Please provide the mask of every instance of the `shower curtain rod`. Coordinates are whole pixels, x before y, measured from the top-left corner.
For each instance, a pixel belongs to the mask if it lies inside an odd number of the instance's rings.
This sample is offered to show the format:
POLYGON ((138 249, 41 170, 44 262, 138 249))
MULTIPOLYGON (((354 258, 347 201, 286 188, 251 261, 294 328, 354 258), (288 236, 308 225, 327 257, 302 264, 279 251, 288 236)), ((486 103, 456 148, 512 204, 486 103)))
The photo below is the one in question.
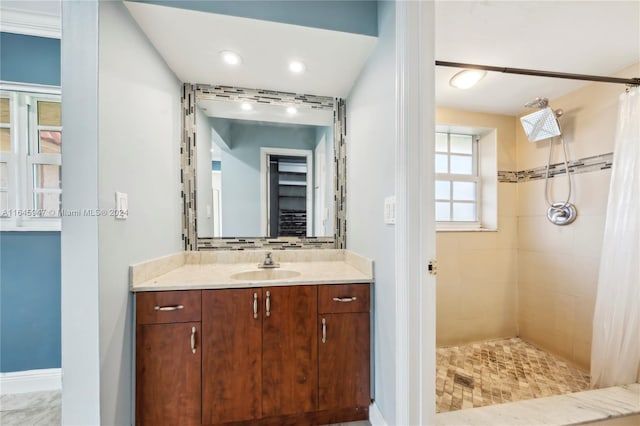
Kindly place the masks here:
POLYGON ((640 86, 640 78, 621 78, 568 73, 555 72, 516 68, 500 67, 483 65, 460 63, 435 60, 436 66, 441 66, 470 69, 475 69, 505 73, 536 76, 577 80, 622 84, 636 86, 640 86))

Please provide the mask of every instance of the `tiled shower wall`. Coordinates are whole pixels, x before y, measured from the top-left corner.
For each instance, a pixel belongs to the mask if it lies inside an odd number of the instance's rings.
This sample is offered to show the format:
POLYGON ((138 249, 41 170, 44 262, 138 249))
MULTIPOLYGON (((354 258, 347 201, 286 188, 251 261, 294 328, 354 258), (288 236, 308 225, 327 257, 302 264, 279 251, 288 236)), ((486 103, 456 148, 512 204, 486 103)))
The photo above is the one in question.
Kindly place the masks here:
MULTIPOLYGON (((547 221, 544 197, 544 179, 528 180, 521 172, 517 183, 499 182, 498 232, 438 232, 437 239, 439 268, 437 290, 437 345, 450 345, 517 335, 584 368, 589 369, 593 313, 600 260, 600 253, 610 180, 609 154, 594 160, 603 166, 583 167, 571 174, 573 189, 572 200, 578 208, 578 217, 573 224, 563 227, 553 225, 547 221)), ((561 120, 570 158, 574 160, 612 153, 613 149, 619 96, 624 92, 624 85, 591 84, 550 102, 552 107, 565 109, 561 120)), ((538 168, 547 164, 548 142, 529 143, 522 130, 518 118, 439 109, 437 113, 436 123, 498 128, 498 171, 524 171, 538 168)), ((566 196, 566 178, 561 174, 550 180, 551 198, 558 202, 566 196)), ((617 73, 621 77, 640 76, 640 63, 617 73)), ((563 160, 556 144, 553 163, 559 163, 563 160)), ((546 95, 542 85, 540 96, 546 95)))
MULTIPOLYGON (((518 183, 518 322, 520 337, 569 360, 584 368, 589 368, 593 314, 600 261, 600 255, 611 172, 607 167, 597 171, 572 174, 573 194, 572 198, 578 210, 578 217, 573 224, 563 227, 553 225, 547 221, 544 200, 544 179, 518 183)), ((610 84, 591 84, 564 96, 553 100, 550 106, 564 109, 565 115, 560 119, 571 159, 578 159, 613 152, 619 97, 625 90, 625 86, 610 84)), ((548 153, 548 143, 529 143, 519 125, 516 129, 517 163, 518 171, 545 164, 548 153)), ((553 200, 562 200, 566 195, 566 179, 560 176, 552 179, 553 200)), ((617 73, 621 77, 634 77, 640 75, 640 63, 617 73)), ((561 161, 560 151, 556 149, 553 162, 561 161)))
MULTIPOLYGON (((438 262, 437 291, 437 345, 454 345, 486 339, 515 336, 517 332, 517 228, 516 206, 517 185, 513 183, 498 182, 498 231, 454 232, 437 232, 436 242, 438 262)), ((497 128, 497 154, 498 170, 516 170, 515 121, 513 116, 479 113, 441 108, 436 108, 436 124, 488 128, 497 128)))

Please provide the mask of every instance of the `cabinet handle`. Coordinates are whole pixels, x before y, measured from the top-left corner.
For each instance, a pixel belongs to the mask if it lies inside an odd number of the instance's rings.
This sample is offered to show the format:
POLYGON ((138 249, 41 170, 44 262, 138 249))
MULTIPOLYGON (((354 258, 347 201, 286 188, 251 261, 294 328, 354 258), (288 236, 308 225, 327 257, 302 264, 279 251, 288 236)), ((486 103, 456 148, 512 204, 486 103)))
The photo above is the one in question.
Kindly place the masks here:
POLYGON ((326 336, 326 320, 324 317, 322 320, 322 343, 326 343, 327 339, 326 336))
POLYGON ((253 315, 254 319, 257 319, 258 317, 258 312, 257 314, 258 306, 258 297, 257 293, 254 293, 253 308, 253 315))
POLYGON ((182 305, 166 306, 157 306, 157 305, 153 308, 157 311, 174 311, 184 309, 184 306, 182 305))
POLYGON ((192 327, 190 339, 191 349, 193 354, 197 353, 196 352, 196 335, 196 327, 192 327))
POLYGON ((340 302, 352 302, 357 300, 357 297, 353 296, 354 297, 335 297, 334 296, 333 301, 340 302))
POLYGON ((267 291, 266 294, 266 316, 269 317, 270 317, 270 291, 267 291))

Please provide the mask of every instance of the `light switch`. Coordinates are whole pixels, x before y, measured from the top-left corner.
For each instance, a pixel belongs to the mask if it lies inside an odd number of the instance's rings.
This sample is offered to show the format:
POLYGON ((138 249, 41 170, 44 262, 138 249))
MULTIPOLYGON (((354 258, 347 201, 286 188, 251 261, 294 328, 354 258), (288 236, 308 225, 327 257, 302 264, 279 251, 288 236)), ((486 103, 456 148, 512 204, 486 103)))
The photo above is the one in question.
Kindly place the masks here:
POLYGON ((125 193, 117 192, 115 193, 116 201, 116 207, 115 218, 121 220, 127 219, 128 215, 128 195, 125 193))
POLYGON ((384 203, 384 224, 395 224, 396 220, 396 201, 395 196, 390 196, 385 198, 384 203))

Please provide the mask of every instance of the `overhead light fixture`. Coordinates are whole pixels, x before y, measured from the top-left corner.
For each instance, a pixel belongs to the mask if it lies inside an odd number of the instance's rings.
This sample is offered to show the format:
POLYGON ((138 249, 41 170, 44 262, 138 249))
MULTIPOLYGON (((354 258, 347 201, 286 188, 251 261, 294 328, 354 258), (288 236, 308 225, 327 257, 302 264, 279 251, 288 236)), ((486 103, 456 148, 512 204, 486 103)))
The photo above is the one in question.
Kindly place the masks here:
POLYGON ((223 61, 224 62, 229 65, 237 65, 241 63, 242 61, 241 57, 236 53, 232 51, 225 50, 220 52, 220 56, 223 61))
POLYGON ((241 105, 241 109, 245 111, 249 111, 253 109, 253 108, 251 104, 247 102, 243 102, 241 105))
POLYGON ((466 69, 455 74, 450 80, 450 85, 455 88, 462 89, 469 89, 481 80, 488 73, 483 70, 478 70, 466 69))
POLYGON ((288 114, 293 115, 297 113, 297 108, 291 106, 286 109, 286 110, 288 114))
POLYGON ((303 62, 299 61, 291 61, 289 64, 289 69, 292 73, 299 74, 303 73, 306 70, 306 66, 303 62))

